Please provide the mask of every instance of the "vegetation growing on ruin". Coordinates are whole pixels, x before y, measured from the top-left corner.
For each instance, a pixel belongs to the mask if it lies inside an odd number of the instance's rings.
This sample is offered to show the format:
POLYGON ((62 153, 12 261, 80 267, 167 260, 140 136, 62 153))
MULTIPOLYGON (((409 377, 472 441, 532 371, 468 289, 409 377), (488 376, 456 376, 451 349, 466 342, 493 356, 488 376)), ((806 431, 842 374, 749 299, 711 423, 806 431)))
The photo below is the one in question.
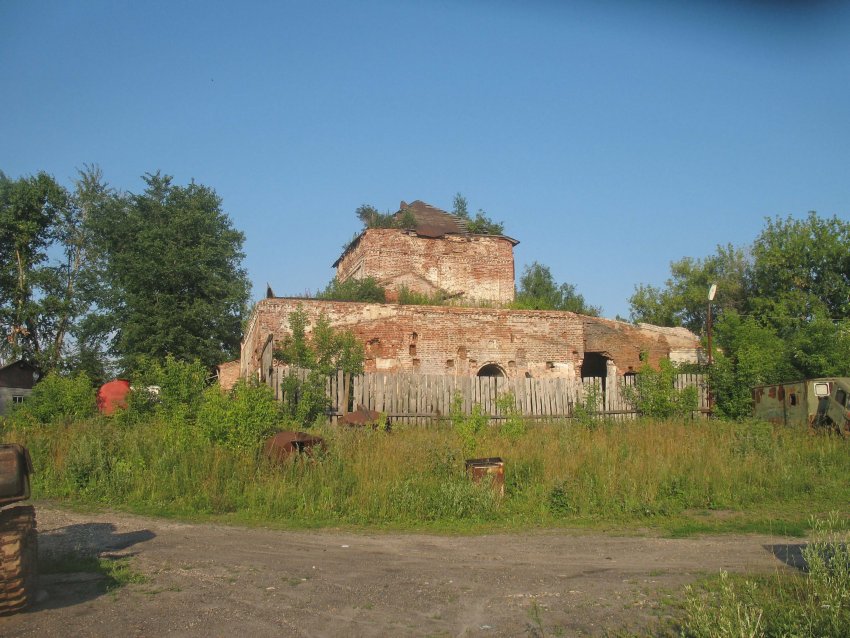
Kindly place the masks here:
POLYGON ((502 235, 504 232, 504 223, 493 221, 482 208, 477 211, 473 218, 469 212, 467 199, 461 193, 457 193, 453 200, 453 206, 452 213, 466 222, 467 230, 473 234, 496 235, 502 235))
POLYGON ((383 214, 373 206, 368 204, 364 204, 356 209, 355 213, 366 229, 413 229, 416 225, 416 220, 412 210, 408 208, 403 209, 400 214, 387 212, 383 214))
MULTIPOLYGON (((328 451, 295 458, 275 468, 259 456, 260 441, 275 429, 304 429, 310 422, 293 420, 291 410, 274 402, 267 388, 238 385, 228 401, 215 386, 198 391, 191 368, 171 362, 156 402, 142 389, 127 411, 110 418, 86 413, 69 420, 60 400, 50 414, 50 398, 33 394, 38 411, 23 408, 2 422, 2 438, 30 445, 36 468, 34 487, 37 496, 182 516, 204 515, 293 526, 360 525, 409 529, 482 529, 572 525, 656 526, 677 534, 711 530, 756 530, 798 534, 805 530, 809 514, 842 507, 849 497, 850 441, 834 436, 821 436, 753 421, 742 423, 688 419, 541 423, 488 423, 478 415, 455 414, 452 421, 424 428, 395 423, 391 433, 353 430, 317 423, 312 430, 328 440, 328 451), (506 464, 506 496, 497 499, 487 485, 472 485, 464 474, 464 458, 501 456, 506 464)), ((328 358, 303 351, 297 340, 287 346, 293 361, 328 358)))
POLYGON ((386 299, 386 291, 376 278, 370 276, 361 279, 353 278, 340 282, 336 277, 330 281, 326 288, 316 295, 317 300, 350 301, 374 303, 384 303, 386 299))
POLYGON ((516 309, 533 310, 550 310, 569 311, 585 315, 599 317, 602 311, 600 307, 587 304, 583 296, 578 293, 574 285, 567 283, 556 284, 550 268, 535 261, 526 266, 520 278, 517 292, 514 302, 509 306, 516 309))

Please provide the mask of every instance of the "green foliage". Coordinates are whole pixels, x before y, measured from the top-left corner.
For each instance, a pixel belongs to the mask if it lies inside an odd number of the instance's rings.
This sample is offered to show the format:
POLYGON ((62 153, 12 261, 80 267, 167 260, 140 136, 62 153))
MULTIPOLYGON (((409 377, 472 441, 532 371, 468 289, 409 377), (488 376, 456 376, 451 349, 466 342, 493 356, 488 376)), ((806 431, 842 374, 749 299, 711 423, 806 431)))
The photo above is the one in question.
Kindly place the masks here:
POLYGON ((847 545, 847 535, 838 531, 841 521, 834 511, 826 520, 812 519, 812 540, 802 551, 808 571, 800 575, 777 574, 773 576, 756 578, 733 577, 723 571, 718 578, 703 584, 701 591, 691 587, 686 588, 686 614, 682 634, 686 638, 702 638, 754 636, 767 638, 791 636, 845 637, 850 623, 850 552, 847 545))
POLYGON ((500 427, 500 433, 507 438, 511 440, 517 440, 524 436, 527 430, 525 421, 516 406, 516 399, 512 393, 506 392, 497 399, 496 404, 499 411, 505 418, 500 427))
POLYGON ((450 413, 450 417, 454 430, 460 441, 463 452, 467 457, 473 456, 478 448, 481 436, 490 420, 479 404, 474 404, 469 414, 463 412, 463 399, 460 394, 456 394, 453 399, 450 413))
POLYGON ((600 386, 593 385, 591 386, 584 386, 584 393, 580 400, 572 407, 572 417, 573 421, 586 428, 591 429, 597 427, 599 420, 599 413, 603 407, 603 397, 600 386))
POLYGON ((675 389, 675 383, 678 373, 676 367, 667 359, 661 359, 657 370, 644 361, 636 377, 634 386, 625 388, 625 394, 627 399, 634 404, 639 414, 647 417, 659 419, 690 416, 698 407, 698 389, 692 386, 680 389, 675 389))
POLYGON ((565 283, 557 285, 549 268, 535 261, 530 265, 525 267, 519 283, 519 289, 512 307, 518 309, 545 310, 556 310, 569 311, 591 316, 599 316, 602 308, 587 305, 583 296, 576 292, 575 286, 565 283))
POLYGON ((267 385, 255 385, 239 380, 229 393, 225 393, 217 386, 211 386, 204 391, 203 398, 197 417, 197 424, 200 431, 208 440, 236 449, 257 450, 262 441, 274 433, 280 420, 280 405, 275 400, 272 390, 267 385))
POLYGON ((712 282, 718 285, 717 296, 712 305, 716 318, 714 369, 710 371, 718 411, 722 416, 738 418, 749 413, 749 387, 754 384, 827 376, 850 376, 850 252, 850 223, 835 217, 823 218, 812 212, 804 219, 782 218, 767 219, 763 229, 749 248, 719 247, 716 255, 700 260, 686 258, 670 265, 672 274, 664 289, 640 285, 631 299, 633 319, 671 326, 682 325, 696 331, 704 330, 708 305, 707 292, 712 282))
POLYGON ((96 392, 89 377, 84 373, 69 375, 61 375, 57 373, 50 373, 35 386, 30 396, 13 412, 12 422, 20 426, 31 424, 54 425, 87 418, 96 413, 96 392))
POLYGON ((357 216, 367 229, 413 229, 416 225, 416 220, 411 208, 405 208, 397 213, 380 213, 375 207, 365 204, 357 208, 355 212, 357 216))
POLYGON ((468 231, 473 234, 494 235, 502 235, 504 231, 504 223, 500 222, 495 222, 489 217, 485 211, 479 209, 474 218, 469 215, 467 199, 461 194, 457 193, 454 198, 453 203, 453 209, 452 213, 465 221, 468 231))
POLYGON ((146 357, 138 357, 136 369, 131 375, 132 389, 128 398, 129 410, 123 418, 138 419, 140 415, 152 413, 173 421, 194 420, 203 401, 203 395, 209 376, 208 370, 197 360, 192 362, 180 361, 170 355, 161 361, 146 357))
POLYGON ((398 289, 398 303, 404 305, 433 305, 437 306, 446 305, 447 301, 446 295, 439 291, 432 294, 422 293, 411 290, 404 284, 398 289))
POLYGON ((646 285, 639 285, 630 299, 632 321, 665 326, 683 326, 697 333, 705 328, 708 304, 707 294, 712 283, 718 285, 718 293, 712 310, 718 318, 726 310, 739 310, 745 307, 747 294, 745 287, 749 265, 745 251, 729 245, 718 246, 716 254, 703 259, 684 258, 670 264, 671 274, 663 289, 646 285))
MULTIPOLYGON (((149 414, 129 428, 114 419, 96 418, 48 428, 3 429, 3 439, 28 445, 37 471, 32 478, 35 498, 58 498, 180 516, 222 515, 233 521, 277 522, 307 526, 394 526, 411 529, 481 529, 481 524, 525 528, 551 525, 601 523, 674 528, 779 531, 805 525, 807 513, 844 507, 849 498, 850 442, 837 436, 818 436, 754 422, 743 424, 704 420, 659 422, 647 419, 590 429, 562 424, 529 424, 526 434, 515 438, 481 424, 473 426, 476 456, 500 456, 506 461, 506 494, 496 501, 488 485, 472 486, 464 472, 465 453, 454 425, 410 428, 393 435, 323 426, 316 431, 327 441, 327 452, 271 466, 251 446, 232 440, 211 421, 208 426, 149 414), (705 509, 725 510, 723 518, 711 517, 705 509)), ((234 418, 220 394, 214 414, 234 418)), ((253 394, 240 409, 252 419, 253 394)))
POLYGON ((317 299, 341 301, 351 301, 377 303, 384 303, 386 299, 386 291, 376 278, 370 276, 362 279, 350 278, 341 283, 335 277, 323 291, 316 295, 317 299))
POLYGON ((73 197, 50 176, 45 173, 13 180, 0 172, 0 338, 0 355, 13 360, 21 358, 35 362, 42 370, 53 371, 60 367, 66 336, 80 309, 74 295, 76 280, 85 262, 83 247, 79 246, 79 234, 82 221, 79 198, 73 197), (67 258, 56 263, 50 255, 63 254, 67 258))
POLYGON ((356 375, 363 372, 364 347, 350 331, 338 331, 333 329, 326 317, 320 316, 314 323, 309 340, 307 334, 310 323, 306 312, 299 306, 289 317, 289 333, 275 352, 275 357, 291 367, 283 384, 285 413, 297 422, 309 427, 325 413, 330 404, 325 392, 325 383, 328 376, 340 370, 347 374, 356 375))
POLYGON ((240 319, 248 298, 249 283, 242 263, 244 235, 233 228, 230 218, 221 210, 221 200, 211 188, 193 182, 184 187, 173 185, 171 177, 158 173, 145 175, 146 190, 140 195, 116 195, 112 205, 97 210, 91 221, 97 245, 102 257, 102 279, 107 295, 97 301, 102 310, 97 328, 114 334, 112 349, 127 369, 133 369, 141 357, 163 358, 169 354, 184 360, 198 359, 208 368, 237 355, 241 336, 240 319))

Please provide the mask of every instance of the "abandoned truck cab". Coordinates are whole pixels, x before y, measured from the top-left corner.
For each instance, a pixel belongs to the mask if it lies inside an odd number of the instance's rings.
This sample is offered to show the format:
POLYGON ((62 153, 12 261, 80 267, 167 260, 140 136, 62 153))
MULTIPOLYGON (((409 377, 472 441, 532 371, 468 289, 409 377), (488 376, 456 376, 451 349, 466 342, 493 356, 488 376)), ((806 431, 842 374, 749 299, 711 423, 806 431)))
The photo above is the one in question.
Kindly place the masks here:
POLYGON ((794 382, 757 386, 752 388, 753 416, 773 423, 817 429, 821 428, 833 430, 850 437, 850 377, 836 377, 805 380, 794 382))

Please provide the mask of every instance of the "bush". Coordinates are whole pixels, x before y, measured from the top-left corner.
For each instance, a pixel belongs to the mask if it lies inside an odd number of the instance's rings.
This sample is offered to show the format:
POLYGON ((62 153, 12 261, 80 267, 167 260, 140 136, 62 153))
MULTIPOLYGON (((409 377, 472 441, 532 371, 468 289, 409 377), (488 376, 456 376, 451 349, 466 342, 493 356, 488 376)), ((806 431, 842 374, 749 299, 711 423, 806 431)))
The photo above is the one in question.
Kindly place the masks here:
POLYGON ((626 388, 626 397, 633 403, 640 414, 647 417, 661 419, 688 416, 698 408, 698 392, 696 387, 689 387, 681 389, 675 389, 675 383, 678 372, 674 364, 668 359, 660 359, 658 371, 652 368, 644 357, 644 362, 636 378, 636 382, 633 388, 626 388))
POLYGON ((484 414, 479 404, 474 404, 469 415, 463 414, 463 400, 461 394, 456 394, 453 400, 450 416, 455 432, 459 437, 464 454, 468 457, 472 456, 476 451, 480 437, 489 421, 488 415, 484 414))
POLYGON ((54 373, 48 375, 36 385, 27 400, 14 411, 11 419, 13 424, 24 425, 36 423, 47 424, 62 422, 67 423, 90 417, 96 413, 96 392, 88 375, 82 372, 71 376, 64 376, 54 373))
POLYGON ((200 433, 212 442, 222 444, 230 448, 252 450, 257 449, 262 441, 274 433, 280 420, 280 409, 269 386, 249 384, 244 380, 240 380, 227 395, 217 386, 211 386, 204 392, 203 399, 197 418, 197 423, 200 433))
POLYGON ((133 388, 128 398, 128 411, 138 416, 152 412, 173 421, 194 420, 200 406, 209 375, 208 371, 198 359, 192 362, 179 361, 169 354, 164 361, 146 358, 141 360, 131 376, 133 388))
POLYGON ((837 531, 841 524, 837 513, 833 513, 825 520, 812 519, 812 540, 802 551, 808 569, 804 575, 760 577, 755 579, 735 578, 722 571, 718 580, 704 585, 705 592, 698 593, 692 587, 687 588, 686 606, 687 616, 684 622, 682 635, 687 638, 703 638, 751 636, 757 637, 815 636, 826 638, 844 638, 850 626, 850 559, 846 535, 837 531))
POLYGON ((386 302, 386 291, 375 278, 370 276, 362 279, 351 278, 341 282, 335 278, 331 281, 325 289, 316 295, 317 299, 341 301, 354 301, 361 302, 382 303, 386 302))

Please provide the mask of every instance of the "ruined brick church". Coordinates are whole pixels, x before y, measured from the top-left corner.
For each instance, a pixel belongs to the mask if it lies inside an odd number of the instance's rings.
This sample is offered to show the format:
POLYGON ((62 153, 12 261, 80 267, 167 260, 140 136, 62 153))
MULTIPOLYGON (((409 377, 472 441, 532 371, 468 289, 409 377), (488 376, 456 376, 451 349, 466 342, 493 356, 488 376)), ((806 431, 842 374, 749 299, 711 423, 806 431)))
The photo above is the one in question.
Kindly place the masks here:
POLYGON ((414 221, 410 228, 366 228, 346 248, 334 264, 338 281, 373 276, 387 291, 387 304, 270 297, 257 302, 241 347, 240 375, 264 377, 264 368, 270 365, 271 348, 289 332, 288 315, 300 306, 312 320, 323 315, 337 328, 350 330, 365 346, 365 371, 406 372, 473 376, 604 377, 634 373, 644 354, 653 365, 664 357, 676 362, 697 362, 699 339, 688 330, 622 322, 563 311, 506 309, 515 296, 514 246, 519 242, 509 236, 470 234, 463 219, 417 200, 410 204, 402 202, 397 217, 406 212, 414 221), (448 305, 401 305, 396 302, 401 288, 449 300, 448 305))

